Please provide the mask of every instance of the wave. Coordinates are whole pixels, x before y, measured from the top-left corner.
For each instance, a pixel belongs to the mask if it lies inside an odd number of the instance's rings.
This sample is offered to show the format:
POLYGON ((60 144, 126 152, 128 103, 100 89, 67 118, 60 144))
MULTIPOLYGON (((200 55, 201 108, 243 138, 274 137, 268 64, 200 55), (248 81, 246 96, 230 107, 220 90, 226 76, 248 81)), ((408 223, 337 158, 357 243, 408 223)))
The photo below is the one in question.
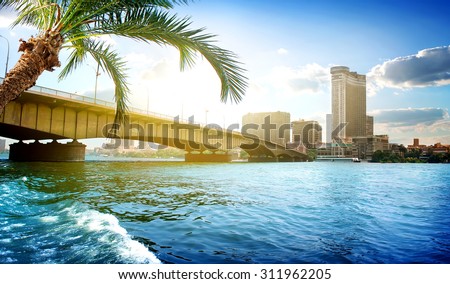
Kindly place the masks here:
POLYGON ((29 178, 23 178, 0 185, 0 263, 146 263, 161 263, 159 259, 143 244, 133 239, 126 229, 121 226, 119 221, 115 216, 95 210, 83 203, 69 198, 64 199, 57 193, 46 193, 29 189, 26 184, 29 178))
POLYGON ((111 249, 116 251, 119 256, 126 262, 141 263, 161 263, 158 258, 141 243, 133 239, 123 227, 119 225, 119 220, 114 216, 110 214, 102 213, 92 209, 84 210, 78 206, 73 206, 63 210, 74 219, 78 228, 82 231, 87 231, 96 236, 100 246, 107 245, 112 245, 111 249))

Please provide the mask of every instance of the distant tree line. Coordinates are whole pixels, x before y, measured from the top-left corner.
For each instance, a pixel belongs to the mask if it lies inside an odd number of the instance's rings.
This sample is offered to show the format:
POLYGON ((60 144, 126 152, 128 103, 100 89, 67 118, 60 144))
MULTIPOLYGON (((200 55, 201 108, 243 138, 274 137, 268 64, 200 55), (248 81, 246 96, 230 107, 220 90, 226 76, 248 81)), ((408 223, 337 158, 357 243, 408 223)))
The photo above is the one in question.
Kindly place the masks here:
POLYGON ((449 163, 450 159, 450 153, 432 153, 431 151, 424 154, 421 149, 412 149, 408 152, 404 147, 399 149, 400 154, 396 153, 388 152, 384 152, 379 150, 375 151, 372 157, 371 162, 385 163, 449 163))
POLYGON ((126 151, 119 151, 118 149, 110 150, 102 150, 96 153, 93 153, 93 155, 103 155, 105 154, 109 156, 116 157, 139 158, 165 158, 163 159, 170 158, 184 158, 185 151, 175 148, 169 147, 165 149, 160 149, 156 151, 150 149, 146 150, 126 151))

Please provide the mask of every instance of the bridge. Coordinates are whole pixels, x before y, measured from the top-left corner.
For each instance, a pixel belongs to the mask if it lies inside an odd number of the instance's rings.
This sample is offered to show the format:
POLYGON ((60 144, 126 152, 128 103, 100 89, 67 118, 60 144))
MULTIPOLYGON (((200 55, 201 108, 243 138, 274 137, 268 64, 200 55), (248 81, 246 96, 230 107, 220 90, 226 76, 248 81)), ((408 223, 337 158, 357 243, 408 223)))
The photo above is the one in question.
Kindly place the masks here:
MULTIPOLYGON (((0 136, 18 140, 18 143, 10 145, 10 159, 17 161, 84 161, 85 146, 77 141, 81 139, 100 138, 107 138, 114 124, 115 112, 115 103, 38 86, 34 86, 21 94, 19 98, 9 103, 0 117, 0 136), (59 139, 73 139, 66 144, 58 143, 59 139), (41 143, 40 140, 54 140, 50 143, 41 143), (36 142, 26 144, 22 141, 33 140, 36 142)), ((218 125, 213 124, 203 125, 194 122, 192 118, 186 121, 166 115, 133 108, 129 108, 125 121, 115 133, 110 146, 115 147, 127 140, 136 140, 144 142, 151 142, 186 150, 185 161, 191 161, 226 162, 231 161, 231 150, 241 148, 249 154, 249 161, 308 161, 308 156, 302 153, 268 141, 261 140, 253 135, 245 135, 234 129, 223 129, 218 125)))

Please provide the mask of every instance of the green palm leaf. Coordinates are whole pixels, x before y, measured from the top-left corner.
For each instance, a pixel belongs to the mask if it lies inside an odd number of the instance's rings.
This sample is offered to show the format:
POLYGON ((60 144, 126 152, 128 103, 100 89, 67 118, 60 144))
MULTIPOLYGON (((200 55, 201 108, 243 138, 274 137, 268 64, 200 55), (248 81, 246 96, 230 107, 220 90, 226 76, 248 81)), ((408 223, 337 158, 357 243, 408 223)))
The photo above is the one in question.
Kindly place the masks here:
POLYGON ((61 80, 69 76, 71 72, 72 72, 85 61, 88 54, 96 61, 100 68, 104 71, 111 77, 115 84, 115 96, 117 111, 116 122, 122 122, 127 109, 128 95, 129 91, 125 73, 126 70, 125 65, 125 61, 123 61, 115 51, 111 50, 111 46, 105 45, 107 43, 85 39, 72 42, 72 46, 66 48, 72 49, 72 52, 69 56, 68 61, 59 76, 60 81, 61 80))
POLYGON ((245 93, 247 85, 247 78, 243 75, 245 71, 238 60, 236 55, 215 45, 216 35, 205 33, 204 28, 196 29, 191 28, 192 23, 190 18, 181 18, 168 12, 176 5, 187 4, 190 0, 41 0, 0 0, 0 8, 7 7, 11 8, 18 12, 18 17, 12 25, 28 25, 37 28, 41 33, 48 32, 61 35, 65 43, 63 47, 71 50, 68 60, 59 77, 61 79, 65 78, 85 61, 88 56, 92 57, 99 65, 112 79, 115 85, 115 98, 117 106, 117 118, 121 121, 127 109, 127 96, 129 92, 127 84, 125 63, 111 47, 98 39, 99 35, 113 35, 165 46, 172 46, 178 49, 180 54, 180 66, 181 70, 194 65, 196 59, 199 54, 209 62, 216 72, 221 82, 221 89, 220 98, 224 103, 229 99, 233 102, 239 102, 245 93))

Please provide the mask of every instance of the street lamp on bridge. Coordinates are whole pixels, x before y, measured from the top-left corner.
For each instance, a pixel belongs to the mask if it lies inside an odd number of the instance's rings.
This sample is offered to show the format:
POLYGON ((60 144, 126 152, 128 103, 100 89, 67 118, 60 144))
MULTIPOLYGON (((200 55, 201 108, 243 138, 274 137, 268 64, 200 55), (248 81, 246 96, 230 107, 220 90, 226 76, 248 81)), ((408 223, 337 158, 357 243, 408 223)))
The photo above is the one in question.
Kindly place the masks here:
POLYGON ((95 77, 94 95, 94 103, 96 103, 97 99, 97 91, 98 81, 98 77, 102 74, 99 71, 100 65, 99 67, 99 63, 98 63, 96 68, 95 68, 89 64, 86 64, 90 67, 96 72, 95 75, 96 79, 95 77))
POLYGON ((94 96, 94 103, 96 103, 97 97, 97 93, 98 77, 99 77, 101 73, 99 73, 99 63, 97 64, 96 75, 95 85, 94 96))
POLYGON ((7 44, 7 56, 6 60, 5 75, 4 75, 6 79, 6 75, 8 70, 9 54, 10 47, 9 42, 9 40, 5 37, 1 35, 0 36, 0 37, 6 40, 7 44))

